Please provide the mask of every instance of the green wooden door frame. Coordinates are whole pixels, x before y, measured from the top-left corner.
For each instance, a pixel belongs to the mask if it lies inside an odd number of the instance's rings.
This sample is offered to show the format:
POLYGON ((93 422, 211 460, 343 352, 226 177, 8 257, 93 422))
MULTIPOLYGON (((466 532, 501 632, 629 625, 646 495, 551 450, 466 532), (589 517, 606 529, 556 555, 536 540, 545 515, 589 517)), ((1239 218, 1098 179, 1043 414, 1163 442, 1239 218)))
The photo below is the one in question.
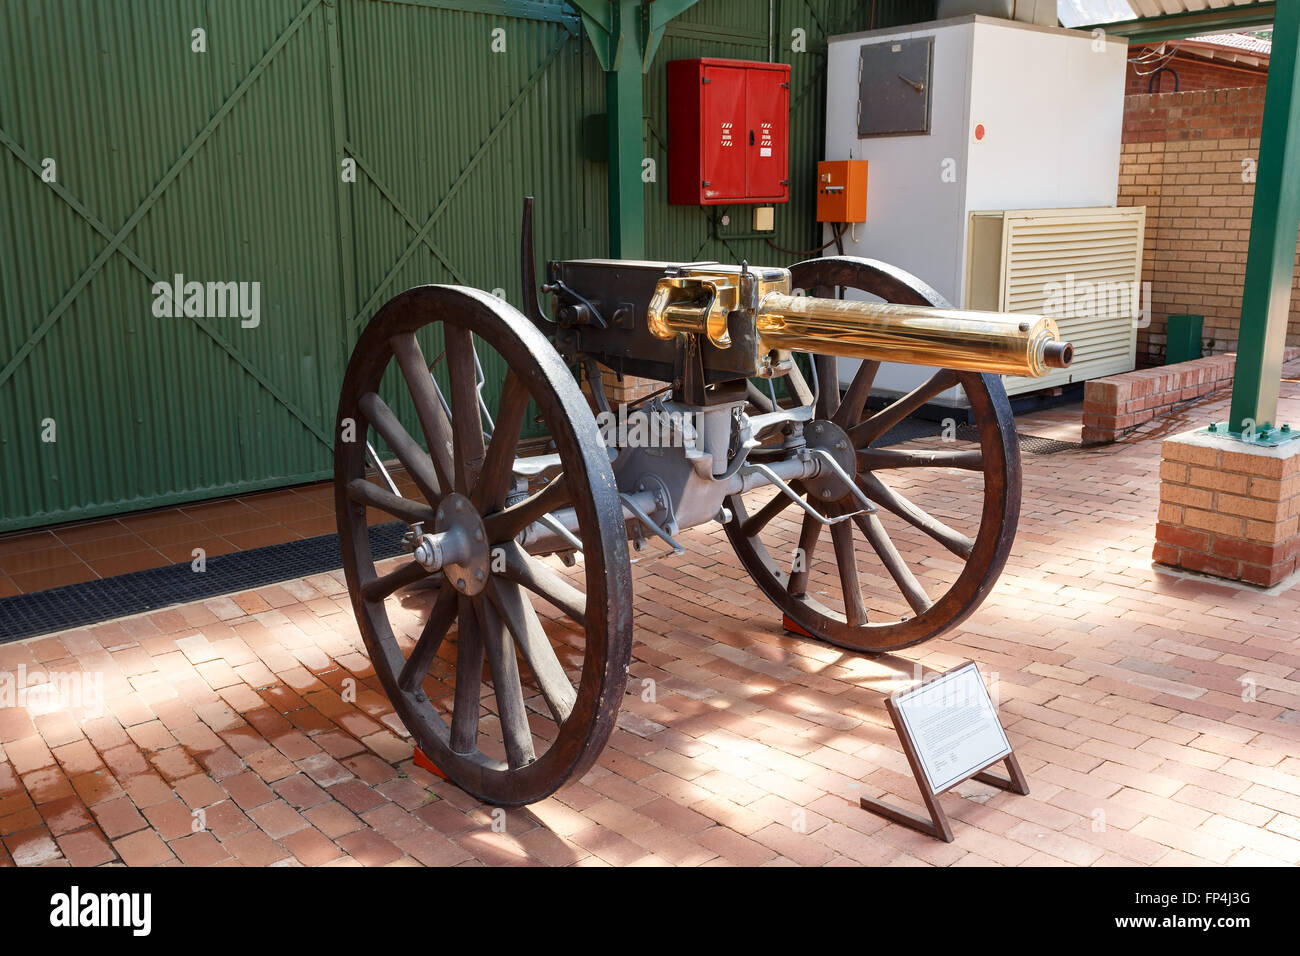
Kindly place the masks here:
POLYGON ((1254 438, 1265 425, 1275 424, 1300 221, 1300 76, 1300 2, 1277 4, 1269 67, 1245 278, 1229 428, 1234 435, 1254 438))
POLYGON ((646 238, 644 185, 640 176, 644 149, 644 112, 643 75, 649 68, 666 27, 671 20, 695 4, 698 0, 569 0, 580 13, 598 62, 606 73, 607 98, 609 254, 612 258, 644 259, 646 238))

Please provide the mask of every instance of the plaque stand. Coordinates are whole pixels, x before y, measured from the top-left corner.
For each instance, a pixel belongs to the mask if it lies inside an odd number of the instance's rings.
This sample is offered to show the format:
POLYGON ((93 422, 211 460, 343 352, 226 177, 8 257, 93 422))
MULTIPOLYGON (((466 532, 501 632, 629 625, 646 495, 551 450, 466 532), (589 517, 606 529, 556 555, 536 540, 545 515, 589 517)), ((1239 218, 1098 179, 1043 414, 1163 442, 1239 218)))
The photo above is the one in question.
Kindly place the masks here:
POLYGON ((953 842, 954 837, 947 817, 938 800, 939 795, 968 779, 974 779, 991 786, 1021 795, 1028 795, 1030 789, 1013 751, 958 780, 938 792, 932 790, 920 762, 914 742, 891 697, 886 697, 885 705, 900 739, 926 808, 930 815, 929 819, 874 798, 860 797, 860 804, 863 809, 948 843, 953 842), (1002 762, 1007 770, 1007 776, 990 773, 988 769, 1002 762))

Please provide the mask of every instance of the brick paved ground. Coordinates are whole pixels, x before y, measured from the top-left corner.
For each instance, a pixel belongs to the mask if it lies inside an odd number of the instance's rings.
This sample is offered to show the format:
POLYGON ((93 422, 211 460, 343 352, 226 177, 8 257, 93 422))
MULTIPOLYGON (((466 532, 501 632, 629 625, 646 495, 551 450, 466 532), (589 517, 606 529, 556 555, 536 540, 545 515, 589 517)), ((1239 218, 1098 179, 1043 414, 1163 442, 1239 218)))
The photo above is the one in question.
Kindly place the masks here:
MULTIPOLYGON (((1300 587, 1272 594, 1158 573, 1150 566, 1160 435, 1218 414, 1222 396, 1112 446, 1025 459, 1025 511, 1013 557, 992 599, 957 632, 894 656, 867 659, 781 634, 774 611, 748 581, 720 531, 688 531, 686 556, 636 565, 637 643, 621 726, 595 769, 548 801, 505 814, 505 833, 494 831, 489 809, 411 764, 412 748, 378 691, 337 575, 325 575, 0 647, 0 671, 103 674, 107 711, 93 720, 31 706, 0 708, 0 864, 490 864, 1119 865, 1300 863, 1300 587), (880 697, 924 667, 945 668, 969 657, 997 682, 1002 717, 1033 790, 1024 798, 968 782, 944 798, 957 838, 948 846, 872 817, 856 807, 863 792, 914 803, 915 790, 880 697), (338 693, 350 677, 361 689, 351 704, 338 693), (656 703, 640 697, 646 678, 656 681, 656 703)), ((951 564, 931 558, 917 564, 928 587, 951 575, 951 564)), ((1288 383, 1286 412, 1300 420, 1300 386, 1288 383)), ((916 486, 908 492, 931 503, 945 489, 916 486)), ((909 557, 924 542, 898 537, 909 557)))

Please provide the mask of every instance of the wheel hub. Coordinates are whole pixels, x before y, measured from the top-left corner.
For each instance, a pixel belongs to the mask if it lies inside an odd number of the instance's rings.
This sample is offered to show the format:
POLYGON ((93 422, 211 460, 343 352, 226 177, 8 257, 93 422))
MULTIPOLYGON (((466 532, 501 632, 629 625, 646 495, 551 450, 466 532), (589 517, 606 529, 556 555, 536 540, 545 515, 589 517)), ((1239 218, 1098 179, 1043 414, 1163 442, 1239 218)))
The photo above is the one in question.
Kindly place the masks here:
POLYGON ((425 535, 415 550, 415 559, 430 571, 441 570, 455 589, 463 594, 472 596, 481 592, 486 586, 489 568, 489 548, 482 519, 470 500, 463 495, 453 493, 444 497, 437 508, 433 535, 425 535))
MULTIPOLYGON (((856 453, 851 440, 844 429, 828 420, 821 419, 810 422, 804 429, 805 442, 808 448, 820 450, 830 455, 846 474, 852 477, 856 475, 856 453)), ((803 481, 811 498, 825 502, 838 501, 848 496, 849 492, 842 480, 829 469, 824 469, 821 474, 803 481)))

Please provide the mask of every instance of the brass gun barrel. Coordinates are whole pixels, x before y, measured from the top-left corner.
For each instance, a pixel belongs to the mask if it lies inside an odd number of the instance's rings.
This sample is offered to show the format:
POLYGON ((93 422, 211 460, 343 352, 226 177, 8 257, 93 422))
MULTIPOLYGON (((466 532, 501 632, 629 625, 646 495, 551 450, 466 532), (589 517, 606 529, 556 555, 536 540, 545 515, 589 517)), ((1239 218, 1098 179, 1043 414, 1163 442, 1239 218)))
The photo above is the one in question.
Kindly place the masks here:
POLYGON ((1053 368, 1067 368, 1072 360, 1072 346, 1060 341, 1056 321, 1044 315, 1010 314, 789 295, 781 292, 770 292, 762 297, 757 312, 757 331, 764 348, 823 353, 842 357, 887 361, 1018 376, 1041 377, 1053 368))
POLYGON ((771 353, 797 351, 1035 378, 1072 364, 1072 346, 1060 340, 1058 327, 1051 317, 1033 314, 1012 314, 790 295, 790 271, 771 267, 753 270, 709 264, 685 268, 660 280, 646 311, 650 333, 667 340, 682 334, 702 334, 718 349, 733 348, 727 315, 740 308, 754 316, 760 366, 771 353))

